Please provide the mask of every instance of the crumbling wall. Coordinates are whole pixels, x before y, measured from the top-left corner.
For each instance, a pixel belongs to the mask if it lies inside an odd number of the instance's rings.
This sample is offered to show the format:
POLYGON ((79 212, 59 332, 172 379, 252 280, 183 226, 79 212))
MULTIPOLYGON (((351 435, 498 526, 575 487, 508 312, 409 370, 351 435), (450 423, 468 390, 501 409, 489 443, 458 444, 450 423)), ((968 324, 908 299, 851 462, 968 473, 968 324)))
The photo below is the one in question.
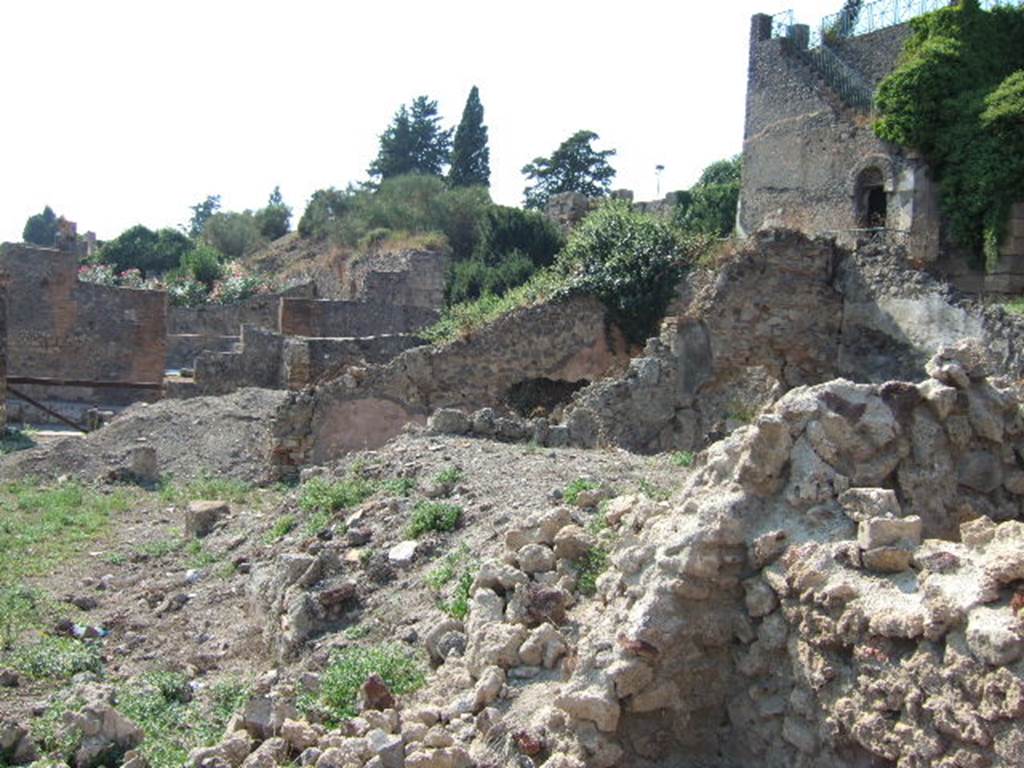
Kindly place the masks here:
POLYGON ((603 522, 615 532, 600 544, 596 534, 578 525, 564 505, 534 514, 508 532, 501 562, 484 562, 476 579, 468 621, 443 628, 465 652, 441 658, 436 688, 420 699, 483 712, 470 751, 479 763, 512 764, 516 753, 548 756, 544 764, 566 768, 815 767, 1021 765, 1024 753, 1018 718, 1024 713, 1024 639, 1018 618, 1024 563, 1024 475, 1014 458, 1024 447, 1020 399, 986 379, 979 352, 962 347, 943 351, 930 362, 926 381, 864 385, 841 380, 795 389, 755 421, 709 449, 670 502, 656 503, 639 495, 614 498, 603 509, 603 522), (590 601, 578 593, 580 572, 601 545, 608 565, 590 601))
POLYGON ((180 334, 218 337, 239 336, 242 325, 249 325, 270 330, 278 330, 281 298, 286 297, 299 297, 312 298, 316 295, 313 283, 305 283, 279 293, 261 294, 231 304, 207 304, 194 307, 172 306, 168 312, 168 332, 175 335, 180 334))
POLYGON ((433 409, 448 407, 473 408, 500 403, 511 386, 524 380, 542 378, 569 382, 599 378, 626 359, 627 349, 620 332, 608 325, 604 308, 595 298, 573 299, 521 309, 466 337, 441 346, 428 346, 408 350, 386 365, 351 371, 317 388, 309 398, 298 399, 292 412, 282 412, 277 419, 282 440, 276 453, 282 474, 292 473, 296 467, 311 461, 321 463, 348 451, 382 445, 411 422, 423 423, 433 409))
POLYGON ((438 311, 443 307, 448 258, 443 251, 424 251, 374 252, 353 257, 345 266, 343 293, 340 298, 373 302, 388 302, 398 305, 438 311))
MULTIPOLYGON (((159 291, 114 288, 81 282, 77 280, 78 260, 74 253, 32 246, 5 244, 0 252, 0 270, 10 274, 7 311, 8 375, 98 381, 162 382, 166 356, 166 293, 159 291)), ((158 398, 158 392, 131 389, 57 388, 24 386, 26 394, 48 402, 126 404, 135 400, 158 398)))

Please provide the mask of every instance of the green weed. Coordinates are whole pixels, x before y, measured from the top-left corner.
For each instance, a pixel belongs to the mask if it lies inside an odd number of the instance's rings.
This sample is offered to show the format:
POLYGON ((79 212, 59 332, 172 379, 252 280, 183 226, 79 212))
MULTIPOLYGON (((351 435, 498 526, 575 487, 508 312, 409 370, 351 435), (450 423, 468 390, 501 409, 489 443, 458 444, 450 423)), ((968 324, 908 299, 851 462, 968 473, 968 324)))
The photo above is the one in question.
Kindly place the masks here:
POLYGON ((299 497, 299 505, 302 510, 309 513, 320 512, 330 513, 355 506, 362 503, 376 492, 377 487, 374 482, 354 473, 345 479, 332 482, 322 477, 315 477, 302 485, 299 497))
POLYGON ((278 541, 294 530, 297 524, 295 517, 289 513, 278 518, 270 529, 264 536, 264 542, 270 544, 278 541))
POLYGON ((462 517, 462 508, 456 505, 427 501, 420 501, 414 508, 408 528, 408 535, 412 538, 417 538, 429 532, 451 532, 456 528, 462 517))
POLYGON ((390 496, 407 497, 416 489, 416 481, 412 478, 405 477, 401 478, 395 478, 383 481, 381 485, 381 490, 390 496))
POLYGON ((412 655, 399 644, 384 644, 379 646, 342 648, 335 652, 328 667, 321 680, 321 690, 317 699, 305 702, 322 710, 329 724, 334 725, 343 719, 355 716, 358 691, 369 676, 373 674, 379 675, 395 695, 407 694, 418 690, 426 681, 425 669, 420 659, 412 655))
POLYGON ((167 556, 176 552, 182 547, 184 543, 182 539, 168 538, 162 538, 144 542, 135 552, 144 559, 158 559, 167 556))
POLYGON ((183 506, 192 501, 201 500, 219 500, 237 504, 248 504, 256 490, 250 483, 230 478, 204 475, 198 478, 180 483, 169 480, 162 482, 159 492, 161 501, 167 505, 183 506))
POLYGON ((637 484, 638 490, 652 500, 657 501, 666 501, 671 498, 671 491, 655 484, 645 479, 640 479, 637 484))
POLYGON ((596 583, 601 574, 607 569, 609 560, 609 550, 603 544, 596 544, 582 557, 576 561, 575 566, 577 577, 577 588, 580 593, 586 596, 593 596, 596 592, 596 583))
POLYGON ((81 672, 101 673, 103 668, 101 649, 95 644, 62 637, 44 636, 33 642, 23 644, 0 656, 0 665, 7 666, 35 679, 67 679, 81 672))
POLYGON ((466 564, 470 559, 470 550, 465 544, 457 550, 447 555, 427 576, 425 580, 428 587, 437 593, 437 600, 439 608, 452 617, 461 620, 465 619, 469 612, 472 585, 476 575, 476 569, 466 564), (448 586, 454 584, 454 588, 449 590, 448 586))
POLYGON ((139 749, 151 768, 177 768, 185 763, 188 754, 193 748, 212 745, 219 740, 230 717, 243 706, 248 696, 248 688, 244 683, 232 680, 220 683, 193 696, 188 680, 182 675, 170 672, 152 672, 118 690, 118 710, 142 728, 147 736, 139 749))
POLYGON ((568 484, 563 493, 563 499, 567 504, 575 505, 580 494, 585 491, 595 490, 601 486, 598 482, 583 478, 578 478, 568 484))
POLYGON ((204 568, 219 561, 220 556, 206 549, 200 541, 191 541, 185 548, 187 558, 186 563, 188 567, 198 569, 204 568))
POLYGON ((462 479, 463 475, 462 470, 455 466, 451 466, 442 471, 435 476, 433 481, 435 485, 451 488, 457 484, 462 479))
POLYGON ((690 451, 678 451, 673 453, 671 457, 672 463, 676 466, 684 468, 689 468, 693 466, 695 459, 695 454, 690 451))

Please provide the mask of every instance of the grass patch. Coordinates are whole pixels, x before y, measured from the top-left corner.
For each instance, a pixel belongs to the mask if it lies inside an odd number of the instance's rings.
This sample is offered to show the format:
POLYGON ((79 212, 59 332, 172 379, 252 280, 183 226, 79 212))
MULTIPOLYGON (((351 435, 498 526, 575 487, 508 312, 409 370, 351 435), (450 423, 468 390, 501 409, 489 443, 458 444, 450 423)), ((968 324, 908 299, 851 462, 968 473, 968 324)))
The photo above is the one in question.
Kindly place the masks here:
POLYGON ((44 636, 34 642, 24 644, 0 655, 0 666, 10 667, 33 679, 68 679, 81 672, 101 673, 103 668, 102 655, 98 645, 62 637, 44 636))
POLYGON ((183 546, 184 542, 180 539, 163 538, 146 542, 139 547, 136 552, 139 556, 145 559, 158 559, 167 556, 176 552, 183 546))
POLYGON ((598 482, 584 478, 578 478, 568 484, 563 493, 563 498, 565 502, 572 505, 576 504, 581 492, 599 489, 600 485, 598 482))
POLYGON ((675 466, 683 468, 688 468, 692 467, 695 461, 695 454, 690 451, 676 451, 671 456, 671 461, 675 466))
POLYGON ((0 587, 21 583, 25 578, 50 572, 55 565, 77 555, 91 542, 107 531, 112 515, 128 510, 131 496, 123 489, 106 494, 77 483, 67 483, 52 487, 45 487, 26 481, 0 486, 0 587))
POLYGON ((294 516, 289 513, 278 518, 268 532, 264 535, 264 542, 269 544, 280 540, 296 528, 297 522, 294 516))
POLYGON ((118 691, 118 710, 142 728, 146 737, 139 749, 151 768, 176 768, 185 764, 188 753, 194 748, 212 745, 219 741, 229 718, 243 706, 249 694, 247 685, 237 681, 221 682, 193 696, 188 681, 183 675, 167 672, 153 672, 128 684, 118 691))
POLYGON ((200 500, 217 500, 237 504, 248 504, 256 491, 253 485, 236 479, 204 475, 198 478, 180 483, 170 480, 162 482, 159 491, 161 501, 167 505, 184 506, 193 501, 200 500))
POLYGON ((328 725, 333 726, 343 719, 354 717, 357 713, 357 698, 360 687, 372 673, 379 675, 395 695, 412 693, 422 687, 426 680, 425 668, 421 660, 399 644, 383 644, 379 646, 342 648, 335 652, 327 669, 321 678, 321 689, 318 697, 302 702, 303 709, 317 709, 324 715, 328 725))
POLYGON ((402 478, 394 478, 381 482, 381 491, 390 496, 405 497, 410 496, 417 486, 416 479, 406 477, 402 478))
POLYGON ((465 544, 454 552, 448 554, 428 575, 425 580, 429 588, 437 593, 438 607, 450 616, 460 620, 465 619, 469 612, 472 585, 476 575, 476 569, 469 566, 470 550, 465 544))
POLYGON ((417 538, 429 532, 452 532, 458 525, 462 516, 462 508, 456 505, 427 501, 421 501, 415 505, 408 528, 408 535, 412 538, 417 538))
POLYGON ((200 569, 211 565, 219 561, 220 556, 206 549, 201 541, 192 541, 185 546, 185 551, 187 556, 186 565, 191 568, 200 569))
POLYGON ((509 291, 499 298, 488 292, 475 301, 453 305, 445 309, 439 321, 419 334, 436 345, 446 343, 469 335, 476 330, 517 309, 534 305, 548 300, 568 285, 568 278, 553 269, 542 269, 535 273, 528 282, 509 291))
POLYGON ((316 477, 303 484, 299 497, 299 507, 306 512, 330 513, 358 505, 373 495, 378 489, 377 485, 370 480, 354 474, 342 480, 330 481, 322 477, 316 477))
POLYGON ((35 430, 25 429, 25 430, 8 427, 0 431, 0 456, 35 447, 36 443, 32 436, 35 430))
POLYGON ((596 544, 590 548, 588 552, 574 563, 577 577, 577 591, 586 596, 593 596, 596 592, 596 583, 601 574, 607 569, 609 562, 609 550, 604 544, 596 544))

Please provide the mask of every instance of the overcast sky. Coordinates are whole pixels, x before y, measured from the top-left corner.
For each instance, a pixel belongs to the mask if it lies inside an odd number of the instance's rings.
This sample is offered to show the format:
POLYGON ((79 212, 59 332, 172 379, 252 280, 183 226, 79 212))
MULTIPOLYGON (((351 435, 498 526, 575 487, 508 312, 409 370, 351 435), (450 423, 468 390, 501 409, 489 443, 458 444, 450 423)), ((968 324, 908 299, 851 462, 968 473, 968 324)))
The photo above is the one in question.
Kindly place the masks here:
POLYGON ((741 151, 750 14, 795 8, 800 19, 814 21, 842 5, 841 0, 691 2, 532 0, 502 3, 454 0, 259 1, 193 0, 104 2, 13 0, 0 4, 0 105, 0 240, 19 240, 26 217, 48 205, 106 240, 138 222, 153 228, 178 225, 189 218, 189 206, 210 194, 221 194, 224 209, 260 208, 276 184, 298 218, 313 190, 364 180, 381 134, 399 105, 422 93, 437 100, 446 125, 457 125, 470 86, 478 84, 490 134, 492 195, 498 203, 520 205, 524 183, 520 168, 538 155, 547 155, 577 129, 600 133, 598 148, 617 148, 615 188, 633 188, 638 200, 656 197, 655 165, 664 164, 661 193, 691 185, 707 163, 741 151))

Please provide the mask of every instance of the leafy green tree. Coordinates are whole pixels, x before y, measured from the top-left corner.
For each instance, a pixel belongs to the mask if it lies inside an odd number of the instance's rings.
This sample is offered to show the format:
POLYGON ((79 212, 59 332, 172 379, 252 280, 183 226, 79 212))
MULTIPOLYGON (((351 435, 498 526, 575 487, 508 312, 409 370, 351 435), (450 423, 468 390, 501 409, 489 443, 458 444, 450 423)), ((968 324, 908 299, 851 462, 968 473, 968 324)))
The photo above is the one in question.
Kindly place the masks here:
POLYGON ((595 150, 591 144, 600 137, 592 131, 581 130, 562 143, 550 157, 537 157, 529 164, 523 167, 522 172, 533 183, 524 190, 526 208, 542 209, 552 195, 567 192, 577 192, 592 197, 605 196, 616 173, 607 160, 616 154, 615 150, 595 150))
POLYGON ((299 222, 298 229, 300 237, 322 239, 327 237, 331 232, 332 228, 354 207, 355 190, 351 187, 345 190, 338 190, 332 187, 327 189, 318 190, 314 192, 299 222))
POLYGON ((481 262, 492 265, 498 264, 510 254, 517 253, 526 257, 537 267, 549 266, 566 242, 560 228, 539 212, 503 206, 490 206, 479 224, 480 232, 474 255, 481 262))
POLYGON ((287 234, 290 228, 291 208, 285 205, 278 186, 275 187, 268 199, 268 205, 264 208, 257 211, 255 215, 257 226, 261 235, 269 240, 275 240, 287 234))
POLYGON ((210 195, 204 200, 190 207, 193 213, 188 226, 188 235, 194 239, 201 236, 207 222, 220 208, 220 195, 210 195))
POLYGON ((734 228, 740 189, 741 157, 737 156, 727 160, 717 161, 706 168, 695 186, 684 192, 677 193, 673 221, 684 231, 720 237, 728 236, 734 228))
POLYGON ((55 244, 58 231, 58 220, 53 210, 47 205, 41 213, 30 216, 27 220, 23 230, 23 238, 24 242, 42 246, 51 246, 55 244))
POLYGON ((219 212, 212 215, 203 225, 202 241, 212 246, 227 257, 233 259, 239 258, 256 250, 264 241, 257 218, 252 212, 247 210, 243 212, 219 212))
POLYGON ((95 258, 96 262, 110 264, 118 273, 133 268, 138 269, 146 276, 162 273, 175 268, 180 264, 182 256, 193 247, 194 243, 185 235, 177 230, 165 228, 155 232, 142 225, 137 225, 130 228, 106 244, 100 249, 95 258))
POLYGON ((489 187, 490 170, 489 163, 488 131, 483 122, 484 113, 477 86, 473 86, 467 99, 460 122, 454 136, 449 174, 449 182, 453 187, 466 186, 480 186, 489 187))
POLYGON ((410 107, 401 106, 386 131, 381 135, 378 155, 369 168, 369 176, 379 180, 410 174, 441 175, 444 167, 449 162, 452 131, 440 128, 440 118, 437 113, 437 103, 426 96, 419 96, 414 99, 410 107))

